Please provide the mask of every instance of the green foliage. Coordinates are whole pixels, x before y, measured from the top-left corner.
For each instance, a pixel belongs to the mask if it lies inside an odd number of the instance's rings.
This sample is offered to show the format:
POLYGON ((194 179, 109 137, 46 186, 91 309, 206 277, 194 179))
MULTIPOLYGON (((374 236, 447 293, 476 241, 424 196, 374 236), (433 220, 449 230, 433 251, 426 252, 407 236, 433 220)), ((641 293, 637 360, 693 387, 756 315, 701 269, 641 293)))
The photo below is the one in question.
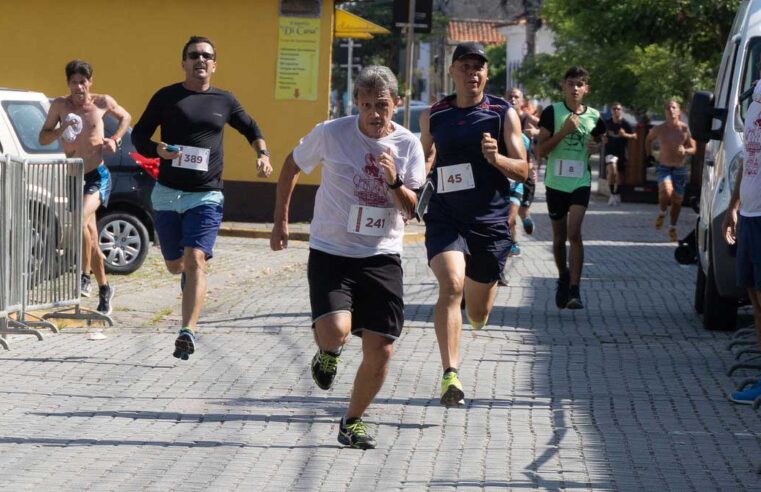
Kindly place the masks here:
POLYGON ((488 60, 489 72, 488 92, 495 95, 502 96, 506 90, 506 43, 500 43, 502 44, 485 47, 488 60))
POLYGON ((712 88, 723 49, 739 0, 546 0, 541 15, 555 32, 557 52, 551 55, 539 55, 525 62, 518 75, 530 95, 555 99, 561 97, 559 88, 564 71, 571 65, 583 65, 591 73, 589 103, 598 106, 616 100, 640 113, 650 110, 660 112, 665 99, 674 95, 688 102, 694 89, 712 88))

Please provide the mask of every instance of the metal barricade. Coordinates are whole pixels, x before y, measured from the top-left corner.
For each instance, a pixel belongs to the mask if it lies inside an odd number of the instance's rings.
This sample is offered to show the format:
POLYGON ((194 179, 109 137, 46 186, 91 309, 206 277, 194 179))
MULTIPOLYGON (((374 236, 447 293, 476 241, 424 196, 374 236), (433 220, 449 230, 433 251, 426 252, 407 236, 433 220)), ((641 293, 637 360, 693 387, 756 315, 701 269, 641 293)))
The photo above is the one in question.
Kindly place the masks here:
MULTIPOLYGON (((0 331, 8 328, 9 322, 9 311, 8 307, 9 303, 10 275, 9 277, 10 255, 10 219, 11 209, 10 190, 13 172, 7 158, 3 157, 0 161, 0 331)), ((7 343, 4 338, 0 338, 0 343, 6 350, 9 348, 7 343)))
POLYGON ((7 349, 8 344, 4 337, 8 334, 34 334, 38 339, 42 339, 42 335, 38 331, 23 323, 22 318, 24 292, 23 283, 23 261, 24 257, 23 238, 23 210, 22 191, 24 186, 23 163, 6 155, 3 159, 3 178, 2 189, 3 193, 2 226, 2 261, 4 270, 3 291, 5 317, 0 322, 0 334, 3 340, 3 347, 7 349))
POLYGON ((57 328, 48 318, 67 318, 105 321, 112 325, 111 319, 96 312, 83 312, 80 308, 80 281, 82 254, 82 215, 83 163, 81 159, 24 159, 6 156, 6 183, 3 200, 8 202, 8 207, 3 207, 2 215, 8 230, 7 238, 9 246, 2 255, 7 261, 7 315, 0 327, 0 334, 33 334, 42 340, 42 336, 34 327, 45 327, 57 332, 57 328), (34 315, 35 311, 46 311, 42 316, 34 315), (60 308, 66 308, 62 311, 48 312, 60 308), (74 312, 66 313, 70 308, 74 312))

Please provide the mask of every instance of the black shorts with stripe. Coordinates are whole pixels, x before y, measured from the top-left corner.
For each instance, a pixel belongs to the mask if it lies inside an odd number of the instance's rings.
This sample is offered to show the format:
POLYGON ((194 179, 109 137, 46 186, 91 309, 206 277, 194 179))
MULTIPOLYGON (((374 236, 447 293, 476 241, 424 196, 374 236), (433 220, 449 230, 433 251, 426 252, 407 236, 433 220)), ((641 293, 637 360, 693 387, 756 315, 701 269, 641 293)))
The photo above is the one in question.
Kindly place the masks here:
POLYGON ((308 263, 308 277, 313 324, 324 316, 341 312, 351 313, 353 334, 359 336, 366 330, 394 340, 400 336, 404 323, 403 274, 400 255, 384 254, 358 258, 334 255, 310 248, 308 263))

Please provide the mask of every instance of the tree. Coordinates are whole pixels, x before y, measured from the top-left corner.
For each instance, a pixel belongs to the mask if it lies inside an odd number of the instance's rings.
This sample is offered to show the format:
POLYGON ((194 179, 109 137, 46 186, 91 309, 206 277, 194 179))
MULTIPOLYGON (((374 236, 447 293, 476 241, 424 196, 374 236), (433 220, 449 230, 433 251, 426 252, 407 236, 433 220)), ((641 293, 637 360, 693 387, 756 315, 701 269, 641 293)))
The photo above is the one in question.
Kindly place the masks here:
POLYGON ((503 95, 506 91, 506 46, 504 42, 499 44, 486 47, 486 52, 489 63, 489 74, 488 91, 493 94, 498 95, 503 95))
POLYGON ((526 60, 518 75, 528 92, 539 97, 559 98, 563 73, 570 65, 582 65, 591 72, 589 103, 600 105, 616 100, 640 113, 650 110, 660 112, 664 100, 672 95, 688 101, 694 89, 712 87, 723 49, 739 0, 546 0, 541 14, 556 34, 556 54, 540 55, 526 60))

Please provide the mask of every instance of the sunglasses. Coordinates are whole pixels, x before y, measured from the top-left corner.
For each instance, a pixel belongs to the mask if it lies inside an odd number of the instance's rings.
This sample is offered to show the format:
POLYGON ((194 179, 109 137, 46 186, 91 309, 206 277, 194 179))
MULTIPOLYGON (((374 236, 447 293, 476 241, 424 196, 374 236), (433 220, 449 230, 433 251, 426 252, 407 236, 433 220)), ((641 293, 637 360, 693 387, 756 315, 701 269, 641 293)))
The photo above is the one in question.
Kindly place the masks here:
POLYGON ((214 60, 216 56, 212 53, 202 52, 192 51, 187 54, 188 58, 192 60, 196 60, 200 58, 204 58, 206 60, 214 60))

